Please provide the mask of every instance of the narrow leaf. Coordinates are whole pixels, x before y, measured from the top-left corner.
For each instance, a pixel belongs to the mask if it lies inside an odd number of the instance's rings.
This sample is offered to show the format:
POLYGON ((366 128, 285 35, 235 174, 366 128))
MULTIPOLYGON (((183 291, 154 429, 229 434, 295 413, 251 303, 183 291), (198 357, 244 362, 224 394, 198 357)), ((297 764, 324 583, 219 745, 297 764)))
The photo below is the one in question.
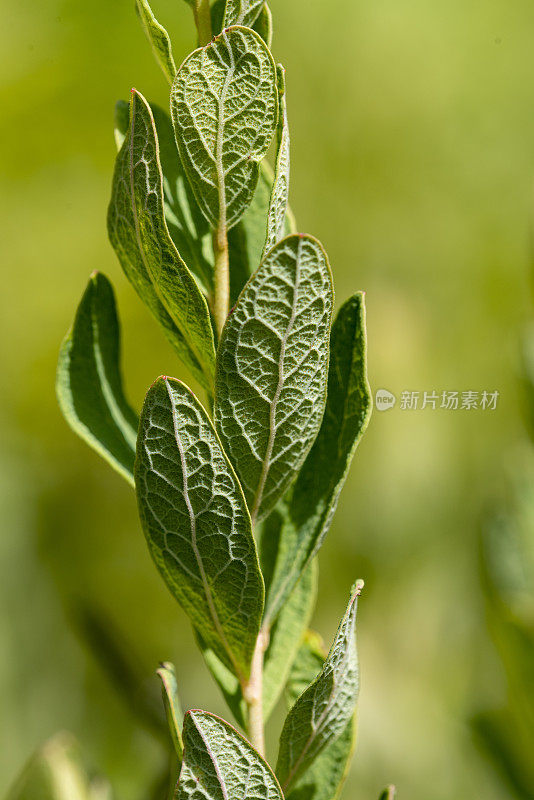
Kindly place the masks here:
POLYGON ((389 785, 381 794, 379 800, 395 800, 396 796, 396 789, 394 785, 389 785))
MULTIPOLYGON (((303 633, 309 622, 315 601, 317 576, 316 566, 314 562, 304 574, 286 603, 272 629, 264 660, 263 681, 263 713, 265 721, 269 717, 284 687, 292 662, 296 655, 303 633)), ((246 731, 247 725, 247 706, 243 698, 241 686, 237 678, 206 645, 201 636, 197 634, 197 641, 207 665, 237 723, 246 731)))
POLYGON ((172 52, 172 47, 169 35, 165 28, 161 25, 155 17, 147 0, 136 0, 136 9, 140 20, 146 35, 150 43, 155 57, 170 84, 176 75, 176 68, 172 52))
POLYGON ((120 150, 126 137, 129 125, 129 105, 125 100, 120 100, 116 102, 114 110, 114 135, 117 151, 120 150))
POLYGON ((159 152, 163 178, 163 187, 165 218, 170 235, 178 251, 194 276, 203 292, 208 295, 213 291, 213 253, 211 239, 211 230, 199 208, 183 169, 178 153, 170 115, 154 104, 151 104, 159 145, 159 152))
MULTIPOLYGON (((349 720, 340 736, 324 748, 287 796, 287 800, 334 800, 339 796, 347 774, 354 748, 356 731, 355 716, 349 720)), ((286 695, 291 707, 301 694, 316 677, 321 670, 326 656, 320 637, 312 631, 308 631, 293 665, 286 690, 286 695)))
POLYGON ((113 289, 105 275, 94 272, 90 279, 77 311, 73 325, 61 346, 57 368, 56 389, 58 400, 62 413, 72 429, 133 485, 133 470, 138 422, 137 416, 124 396, 120 366, 120 330, 113 289))
POLYGON ((233 27, 225 30, 208 45, 194 51, 180 66, 171 90, 171 109, 180 157, 200 208, 214 228, 231 228, 242 216, 252 199, 258 179, 259 163, 265 155, 276 129, 277 111, 276 69, 270 52, 258 34, 247 28, 233 27))
POLYGON ((309 235, 293 235, 282 240, 267 255, 260 267, 246 285, 223 330, 217 360, 215 418, 223 443, 238 472, 254 522, 266 516, 286 490, 300 468, 317 434, 324 410, 326 377, 328 366, 328 345, 333 289, 328 259, 320 243, 309 235))
POLYGON ((333 742, 341 735, 354 714, 358 695, 359 683, 355 635, 355 626, 357 603, 362 584, 358 581, 327 658, 319 675, 298 699, 288 714, 282 731, 276 773, 286 795, 326 746, 333 742))
POLYGON ((166 583, 210 648, 242 681, 248 678, 251 658, 259 628, 263 604, 263 583, 251 529, 250 519, 239 483, 204 409, 186 386, 177 380, 161 377, 153 384, 146 396, 141 417, 135 471, 140 516, 152 556, 166 583))
MULTIPOLYGON (((273 174, 265 159, 261 165, 258 183, 250 205, 239 223, 230 230, 228 237, 230 262, 231 306, 235 304, 246 282, 257 269, 261 262, 266 235, 266 220, 268 212, 273 181, 273 174)), ((285 236, 296 232, 296 226, 292 213, 288 207, 286 214, 284 230, 285 236)))
POLYGON ((141 94, 132 89, 129 129, 116 161, 111 202, 108 213, 108 229, 111 242, 116 251, 124 271, 136 290, 163 327, 167 336, 184 362, 205 387, 209 388, 212 380, 215 354, 212 329, 206 301, 172 241, 164 217, 163 185, 156 130, 151 109, 141 94))
POLYGON ((228 27, 232 25, 240 25, 252 27, 264 5, 265 0, 226 0, 225 14, 224 16, 223 27, 228 27))
POLYGON ((263 256, 283 237, 289 193, 290 163, 290 143, 285 94, 285 71, 282 65, 278 64, 277 69, 279 106, 277 134, 277 154, 267 219, 267 237, 264 247, 263 256))
POLYGON ((284 800, 279 785, 270 767, 244 737, 222 719, 203 711, 193 710, 186 715, 184 727, 184 759, 174 800, 232 800, 239 798, 254 800, 284 800))
POLYGON ((183 722, 183 714, 179 698, 174 665, 169 662, 163 662, 157 672, 162 682, 162 693, 169 729, 175 750, 176 754, 181 762, 183 756, 183 743, 181 730, 183 722))
POLYGON ((332 328, 327 403, 320 431, 291 491, 280 505, 279 513, 283 518, 278 561, 267 599, 265 617, 270 620, 274 619, 305 566, 318 551, 330 526, 353 456, 369 420, 372 407, 372 399, 367 379, 366 360, 366 337, 364 295, 358 292, 342 306, 332 328))

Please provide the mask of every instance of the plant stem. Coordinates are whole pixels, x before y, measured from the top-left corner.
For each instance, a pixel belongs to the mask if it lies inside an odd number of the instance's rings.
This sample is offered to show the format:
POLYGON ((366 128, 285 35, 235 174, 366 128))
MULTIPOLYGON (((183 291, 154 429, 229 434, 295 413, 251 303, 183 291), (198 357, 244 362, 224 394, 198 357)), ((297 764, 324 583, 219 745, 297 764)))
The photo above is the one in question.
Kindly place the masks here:
POLYGON ((265 757, 264 725, 263 716, 263 666, 264 654, 268 644, 269 632, 262 628, 258 636, 251 666, 250 677, 243 694, 248 707, 248 735, 251 743, 261 756, 265 757))
POLYGON ((227 231, 225 223, 222 220, 214 236, 215 265, 214 263, 214 290, 213 313, 218 333, 220 336, 229 312, 229 257, 227 231))
POLYGON ((209 0, 195 0, 193 8, 194 17, 199 39, 199 45, 202 46, 206 45, 212 40, 212 34, 210 8, 209 0))

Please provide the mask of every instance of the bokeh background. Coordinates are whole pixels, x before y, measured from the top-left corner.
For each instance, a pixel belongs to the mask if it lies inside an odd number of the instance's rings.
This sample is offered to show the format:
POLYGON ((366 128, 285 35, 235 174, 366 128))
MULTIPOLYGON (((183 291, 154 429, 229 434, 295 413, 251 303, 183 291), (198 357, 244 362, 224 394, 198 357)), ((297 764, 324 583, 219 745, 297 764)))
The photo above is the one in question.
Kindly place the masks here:
MULTIPOLYGON (((530 224, 534 170, 534 7, 530 0, 356 0, 271 0, 275 19, 274 55, 286 65, 293 151, 291 200, 300 229, 317 234, 331 255, 338 303, 357 288, 367 291, 370 381, 375 391, 500 391, 497 411, 376 411, 360 447, 322 556, 316 628, 329 640, 345 604, 349 584, 360 575, 367 581, 359 612, 359 645, 362 673, 359 742, 345 797, 374 799, 387 781, 394 781, 405 799, 508 798, 510 789, 475 739, 469 720, 484 709, 506 705, 510 687, 489 630, 480 569, 479 535, 483 518, 502 495, 507 465, 525 436, 518 379, 519 337, 530 312, 530 224)), ((115 152, 112 131, 113 106, 133 86, 164 106, 167 88, 138 24, 131 0, 18 0, 3 6, 0 30, 1 118, 0 240, 3 277, 0 295, 1 388, 0 685, 0 792, 5 791, 30 753, 58 729, 75 733, 90 769, 108 775, 120 800, 144 799, 165 756, 160 744, 113 687, 80 632, 79 608, 88 604, 110 619, 119 636, 134 649, 147 692, 158 692, 154 669, 163 658, 175 661, 185 705, 227 712, 195 649, 188 623, 157 575, 146 550, 130 487, 70 432, 59 413, 54 396, 54 369, 59 346, 92 269, 104 271, 115 284, 123 326, 124 370, 131 400, 139 408, 146 388, 160 372, 187 378, 123 275, 106 237, 105 218, 115 152)), ((153 8, 172 35, 177 62, 195 46, 190 9, 180 0, 154 0, 153 8)))

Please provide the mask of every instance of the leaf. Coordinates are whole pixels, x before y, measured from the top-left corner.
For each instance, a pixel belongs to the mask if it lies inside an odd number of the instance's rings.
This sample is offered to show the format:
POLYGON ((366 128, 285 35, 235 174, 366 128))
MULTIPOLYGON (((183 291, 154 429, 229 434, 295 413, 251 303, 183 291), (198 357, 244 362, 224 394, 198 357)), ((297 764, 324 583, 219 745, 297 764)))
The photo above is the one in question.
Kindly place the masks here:
POLYGON ((253 800, 283 800, 279 785, 269 766, 245 738, 223 720, 209 713, 194 709, 186 715, 184 727, 184 759, 175 795, 175 800, 234 800, 238 798, 253 800))
POLYGON ((354 714, 359 690, 358 666, 355 639, 355 624, 358 598, 363 583, 357 582, 328 656, 319 675, 297 700, 287 716, 280 739, 280 746, 276 773, 286 795, 324 749, 341 735, 354 714))
POLYGON ((240 25, 252 27, 264 5, 265 0, 226 0, 226 4, 223 25, 224 28, 234 25, 240 25))
MULTIPOLYGON (((284 687, 293 659, 297 652, 301 638, 311 616, 315 600, 317 575, 316 565, 312 564, 304 574, 286 603, 272 629, 264 660, 263 683, 263 713, 265 721, 269 717, 284 687)), ((245 730, 247 729, 248 709, 244 700, 239 680, 220 660, 211 649, 207 647, 201 636, 197 633, 197 641, 207 665, 214 679, 219 686, 230 710, 238 724, 245 730)))
POLYGON ((294 235, 284 239, 271 250, 245 287, 223 330, 217 357, 216 394, 214 413, 217 427, 226 450, 234 464, 244 490, 253 523, 266 516, 286 490, 302 465, 320 426, 325 402, 325 388, 328 365, 328 343, 333 290, 328 259, 320 243, 309 235, 294 235))
POLYGON ((277 136, 277 152, 274 175, 267 218, 267 236, 262 257, 283 237, 288 203, 290 170, 290 140, 285 95, 285 71, 283 65, 277 64, 277 71, 279 106, 277 136))
POLYGON ((389 785, 381 794, 379 800, 395 800, 396 796, 396 789, 394 785, 389 785))
POLYGON ((207 304, 194 279, 178 253, 170 237, 164 217, 163 188, 156 130, 151 110, 145 99, 136 91, 132 90, 128 133, 116 161, 111 200, 108 213, 108 227, 110 239, 128 279, 163 327, 167 336, 184 362, 203 385, 208 389, 212 380, 215 354, 212 329, 207 304))
POLYGON ((120 150, 126 137, 129 125, 129 104, 123 100, 118 100, 115 105, 114 112, 114 135, 117 151, 120 150))
MULTIPOLYGON (((230 262, 231 306, 235 305, 239 295, 248 279, 257 269, 261 262, 266 235, 266 220, 268 212, 273 179, 273 175, 265 160, 260 166, 260 174, 257 186, 251 203, 241 220, 228 233, 229 254, 230 262)), ((286 216, 284 234, 296 233, 296 227, 289 208, 286 216)))
POLYGON ((62 413, 73 430, 133 485, 133 470, 138 422, 137 416, 124 396, 120 366, 120 330, 113 289, 108 279, 96 271, 91 277, 76 313, 73 325, 61 345, 58 362, 56 381, 56 393, 62 413))
POLYGON ((180 157, 198 203, 206 218, 214 228, 229 229, 239 221, 252 199, 258 179, 259 163, 266 154, 275 131, 277 122, 277 103, 276 70, 271 54, 260 36, 248 28, 233 27, 225 30, 208 45, 194 51, 179 68, 171 90, 171 110, 180 157))
MULTIPOLYGON (((287 800, 335 800, 339 795, 347 774, 355 742, 355 717, 352 717, 339 737, 325 747, 287 796, 287 800)), ((308 631, 293 665, 286 690, 286 695, 291 706, 314 679, 321 670, 326 656, 320 637, 312 631, 308 631)))
POLYGON ((8 793, 6 800, 71 800, 89 800, 91 792, 88 776, 82 764, 77 743, 71 735, 64 733, 59 733, 49 740, 32 756, 8 793))
POLYGON ((159 152, 163 178, 163 187, 165 218, 170 235, 179 253, 195 277, 202 291, 209 295, 213 289, 213 255, 210 228, 199 208, 183 169, 178 153, 171 119, 169 115, 156 105, 151 104, 159 145, 159 152))
POLYGON ((302 571, 319 549, 329 528, 355 451, 368 423, 372 407, 372 399, 367 379, 365 314, 364 295, 356 292, 340 309, 331 332, 327 403, 320 431, 293 487, 277 510, 283 519, 278 560, 266 603, 265 619, 272 621, 275 617, 302 571))
POLYGON ((176 68, 172 52, 172 45, 167 31, 156 19, 147 0, 136 0, 136 10, 146 35, 150 43, 156 59, 163 71, 169 83, 173 83, 172 82, 176 73, 176 68))
POLYGON ((312 562, 297 584, 273 626, 270 636, 270 641, 265 656, 263 679, 263 709, 264 719, 267 720, 283 691, 288 675, 298 651, 304 632, 309 624, 315 603, 317 590, 317 563, 312 562))
POLYGON ((183 744, 181 728, 183 721, 183 714, 179 698, 174 665, 169 662, 163 662, 157 672, 162 682, 162 695, 168 724, 176 754, 181 761, 183 757, 183 744))
MULTIPOLYGON (((269 49, 271 49, 272 39, 272 14, 268 5, 265 2, 260 12, 253 25, 248 25, 259 34, 269 49)), ((220 34, 225 26, 223 21, 225 12, 226 0, 215 0, 211 7, 211 21, 212 31, 214 35, 220 34)))
POLYGON ((140 516, 152 556, 172 593, 184 609, 208 646, 243 681, 247 679, 262 613, 264 589, 248 513, 239 483, 204 409, 186 386, 175 379, 161 377, 153 384, 146 396, 141 417, 135 471, 140 516))

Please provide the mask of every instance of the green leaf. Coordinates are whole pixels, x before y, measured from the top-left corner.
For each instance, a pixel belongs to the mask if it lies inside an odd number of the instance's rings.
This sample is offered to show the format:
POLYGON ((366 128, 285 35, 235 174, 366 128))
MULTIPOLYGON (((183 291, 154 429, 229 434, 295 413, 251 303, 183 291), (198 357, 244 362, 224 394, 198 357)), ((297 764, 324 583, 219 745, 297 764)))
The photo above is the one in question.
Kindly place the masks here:
POLYGON ((179 698, 177 683, 174 665, 169 662, 163 662, 157 672, 162 682, 162 693, 168 725, 176 754, 181 762, 183 756, 183 744, 181 728, 183 723, 183 714, 179 698))
POLYGON ((62 413, 72 429, 133 485, 133 470, 138 422, 137 416, 124 396, 120 366, 120 330, 113 289, 105 275, 95 272, 91 277, 76 313, 74 324, 61 345, 57 369, 56 386, 57 397, 62 413))
MULTIPOLYGON (((287 800, 334 800, 339 796, 348 771, 355 743, 356 728, 355 717, 352 717, 339 737, 325 747, 287 796, 287 800)), ((286 690, 286 695, 291 707, 321 670, 326 656, 321 639, 315 632, 308 631, 293 665, 286 690)))
POLYGON ((389 785, 381 794, 379 800, 395 800, 396 796, 396 789, 394 785, 389 785))
POLYGON ((111 202, 108 213, 108 229, 111 242, 116 251, 124 271, 133 286, 163 327, 167 336, 184 362, 203 385, 208 389, 212 381, 215 354, 213 336, 207 304, 193 277, 181 258, 169 234, 164 216, 163 186, 156 130, 151 110, 145 99, 132 89, 129 130, 116 161, 111 202))
POLYGON ((170 84, 172 82, 176 73, 176 68, 172 52, 172 47, 169 35, 165 28, 161 25, 155 17, 147 0, 136 0, 136 10, 146 35, 150 43, 156 59, 170 84))
MULTIPOLYGON (((270 50, 271 50, 273 29, 272 14, 268 5, 265 2, 260 12, 253 25, 247 25, 259 34, 270 50)), ((216 0, 211 7, 211 23, 213 35, 217 35, 222 32, 224 25, 224 19, 226 0, 216 0)))
POLYGON ((237 223, 251 202, 258 179, 259 163, 267 152, 277 125, 277 103, 276 70, 271 54, 260 36, 248 28, 232 27, 224 31, 209 44, 194 51, 180 66, 171 90, 171 109, 180 157, 200 208, 214 228, 228 229, 237 223))
POLYGON ((117 151, 121 149, 127 134, 129 125, 129 103, 123 100, 118 100, 115 105, 114 112, 114 135, 117 151))
POLYGON ((285 71, 282 65, 278 63, 277 68, 279 106, 277 135, 277 154, 274 175, 267 218, 267 236, 262 257, 283 237, 288 203, 290 170, 290 140, 285 95, 285 71))
POLYGON ((369 420, 372 407, 372 399, 367 379, 365 314, 364 295, 356 292, 341 308, 332 328, 327 403, 320 431, 292 489, 279 507, 278 512, 283 519, 278 560, 266 603, 265 618, 273 620, 305 567, 318 551, 330 526, 353 456, 369 420))
POLYGON ((194 710, 186 715, 184 727, 184 759, 174 800, 234 800, 238 798, 258 800, 283 800, 279 785, 270 767, 245 738, 227 723, 221 719, 204 711, 194 710))
POLYGON ((91 800, 91 788, 87 774, 81 762, 79 747, 71 735, 61 732, 49 740, 43 746, 29 761, 7 795, 6 800, 62 800, 91 800))
POLYGON ((159 152, 163 178, 163 187, 165 214, 168 230, 179 253, 195 277, 202 291, 209 295, 213 289, 213 254, 210 228, 199 208, 183 169, 177 150, 172 123, 169 115, 156 105, 151 104, 159 145, 159 152))
POLYGON ((227 452, 233 461, 245 492, 253 523, 266 516, 286 490, 300 468, 317 434, 324 410, 326 375, 328 367, 328 346, 333 290, 328 259, 320 243, 309 235, 293 235, 282 240, 271 250, 245 287, 223 330, 217 358, 215 417, 218 430, 227 452))
POLYGON ((302 638, 311 618, 315 603, 317 590, 317 564, 313 561, 303 574, 274 624, 270 634, 270 640, 265 656, 263 676, 263 712, 265 721, 269 717, 284 688, 291 668, 298 651, 302 638))
MULTIPOLYGON (((305 628, 309 623, 315 600, 316 592, 317 570, 314 562, 307 570, 295 588, 281 612, 270 634, 269 644, 265 654, 263 676, 263 713, 265 721, 269 717, 282 691, 305 628)), ((197 641, 209 670, 221 690, 226 702, 238 724, 246 731, 247 726, 248 712, 239 681, 232 671, 227 668, 206 644, 200 635, 196 632, 197 641)))
POLYGON ((361 591, 362 582, 357 583, 327 658, 319 675, 297 700, 287 716, 280 739, 280 746, 276 772, 285 795, 290 790, 323 750, 341 735, 354 715, 359 689, 358 665, 355 638, 355 625, 358 597, 361 591))
MULTIPOLYGON (((257 269, 261 262, 266 236, 266 220, 268 212, 273 181, 273 172, 264 159, 260 168, 260 175, 254 196, 250 205, 240 222, 230 230, 228 235, 230 266, 231 298, 231 306, 235 304, 246 282, 257 269)), ((294 218, 289 206, 286 212, 284 234, 288 235, 297 232, 294 218)))
POLYGON ((248 512, 239 483, 205 411, 189 389, 178 380, 162 377, 153 384, 146 396, 140 422, 135 473, 140 516, 152 556, 173 595, 179 601, 208 646, 242 681, 247 680, 262 613, 264 589, 248 512))
POLYGON ((240 25, 252 27, 264 5, 265 0, 226 0, 226 4, 223 25, 223 29, 233 25, 240 25))

